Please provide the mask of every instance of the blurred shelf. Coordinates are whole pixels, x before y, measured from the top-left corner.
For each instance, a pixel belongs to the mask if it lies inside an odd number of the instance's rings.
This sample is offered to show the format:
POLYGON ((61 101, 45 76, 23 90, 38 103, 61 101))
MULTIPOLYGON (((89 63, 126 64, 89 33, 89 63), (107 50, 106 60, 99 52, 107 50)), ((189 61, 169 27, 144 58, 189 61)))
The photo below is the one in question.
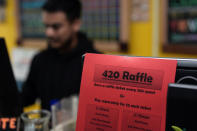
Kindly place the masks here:
POLYGON ((176 43, 178 44, 170 43, 166 43, 168 44, 164 44, 163 47, 163 51, 166 52, 171 53, 175 53, 190 54, 197 54, 197 44, 187 44, 183 43, 185 44, 179 43, 180 44, 176 43))
POLYGON ((192 13, 190 12, 194 13, 193 12, 197 13, 197 6, 192 6, 194 7, 170 7, 168 11, 170 13, 192 13))
POLYGON ((164 52, 171 53, 191 54, 197 54, 197 32, 196 34, 197 28, 197 2, 196 0, 194 1, 190 0, 186 1, 182 0, 178 2, 177 4, 175 0, 167 1, 163 0, 161 6, 162 4, 162 9, 161 26, 162 30, 161 34, 162 42, 162 49, 164 52))

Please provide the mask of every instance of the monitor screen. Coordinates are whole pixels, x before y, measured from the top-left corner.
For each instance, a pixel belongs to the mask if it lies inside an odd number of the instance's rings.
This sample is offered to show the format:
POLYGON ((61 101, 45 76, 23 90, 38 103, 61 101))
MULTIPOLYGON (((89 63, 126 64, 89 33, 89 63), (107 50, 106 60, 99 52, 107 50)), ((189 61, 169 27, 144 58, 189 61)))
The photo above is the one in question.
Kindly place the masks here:
POLYGON ((176 72, 175 83, 190 84, 197 85, 197 60, 195 59, 178 59, 177 68, 176 72))
POLYGON ((18 115, 20 110, 19 105, 20 105, 19 100, 20 100, 19 95, 17 88, 16 82, 14 77, 9 58, 8 53, 6 46, 5 41, 4 39, 0 38, 0 117, 10 117, 18 115))
POLYGON ((175 126, 182 129, 184 131, 197 131, 197 119, 196 121, 197 115, 197 105, 196 107, 197 101, 197 85, 180 84, 172 83, 174 84, 169 84, 168 89, 167 108, 166 127, 166 131, 174 131, 171 126, 175 126))

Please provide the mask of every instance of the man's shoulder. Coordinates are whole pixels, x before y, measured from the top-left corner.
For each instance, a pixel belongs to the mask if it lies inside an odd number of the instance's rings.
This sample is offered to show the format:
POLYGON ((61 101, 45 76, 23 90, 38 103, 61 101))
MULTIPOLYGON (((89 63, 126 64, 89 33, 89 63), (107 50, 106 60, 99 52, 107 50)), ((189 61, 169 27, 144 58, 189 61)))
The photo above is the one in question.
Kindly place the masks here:
POLYGON ((78 45, 79 43, 79 47, 83 53, 101 53, 95 49, 93 40, 89 39, 86 35, 86 34, 82 32, 78 32, 78 37, 79 41, 78 45))

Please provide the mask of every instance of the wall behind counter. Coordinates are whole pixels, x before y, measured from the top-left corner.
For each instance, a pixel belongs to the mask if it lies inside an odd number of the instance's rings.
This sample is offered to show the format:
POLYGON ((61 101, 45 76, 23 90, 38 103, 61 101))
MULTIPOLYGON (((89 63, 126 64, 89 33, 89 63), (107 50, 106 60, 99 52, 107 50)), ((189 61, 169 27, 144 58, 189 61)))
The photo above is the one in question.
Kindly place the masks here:
POLYGON ((193 55, 186 54, 168 53, 162 51, 162 47, 161 36, 158 34, 161 34, 161 30, 162 31, 160 27, 162 26, 161 24, 162 18, 161 20, 162 6, 162 1, 166 1, 164 0, 150 0, 150 18, 148 21, 144 22, 131 22, 130 27, 129 49, 129 53, 130 55, 139 56, 147 56, 164 57, 168 57, 187 58, 197 58, 197 54, 193 55))
MULTIPOLYGON (((197 55, 177 54, 170 53, 166 53, 162 51, 162 46, 161 39, 158 39, 158 42, 156 42, 156 48, 153 40, 158 36, 155 36, 155 34, 161 33, 158 31, 162 31, 158 28, 161 25, 157 26, 154 21, 159 22, 160 22, 160 18, 159 13, 161 13, 159 8, 154 8, 158 6, 158 0, 150 0, 150 18, 148 21, 144 22, 131 22, 129 30, 130 30, 129 47, 129 55, 140 56, 155 56, 155 51, 157 57, 172 57, 193 58, 197 58, 197 55)), ((7 44, 9 52, 10 54, 12 50, 16 45, 17 35, 17 29, 16 8, 16 0, 7 0, 6 18, 6 22, 0 23, 0 37, 5 37, 7 44)), ((159 5, 160 7, 162 6, 160 1, 159 5)))
POLYGON ((6 41, 9 53, 11 53, 11 52, 13 48, 14 47, 15 47, 17 39, 17 26, 16 15, 17 17, 16 12, 16 8, 15 4, 16 0, 7 0, 6 11, 6 17, 5 21, 1 22, 0 23, 0 37, 4 37, 6 41))

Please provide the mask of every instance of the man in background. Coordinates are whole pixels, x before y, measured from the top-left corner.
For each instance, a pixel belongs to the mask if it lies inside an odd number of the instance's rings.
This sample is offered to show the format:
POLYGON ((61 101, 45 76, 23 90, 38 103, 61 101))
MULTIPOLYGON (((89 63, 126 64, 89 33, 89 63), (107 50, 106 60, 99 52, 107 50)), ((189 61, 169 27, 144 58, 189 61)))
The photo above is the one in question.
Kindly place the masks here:
POLYGON ((48 42, 48 48, 42 51, 33 58, 33 59, 28 77, 25 83, 24 83, 22 95, 23 106, 27 106, 34 103, 36 98, 40 98, 41 102, 42 108, 46 109, 50 109, 50 102, 54 100, 59 100, 65 97, 79 93, 81 77, 82 67, 82 55, 88 52, 91 53, 98 53, 93 47, 92 43, 83 33, 79 32, 81 23, 80 19, 81 13, 81 5, 80 0, 49 0, 43 5, 42 10, 43 22, 46 27, 45 32, 48 42))

